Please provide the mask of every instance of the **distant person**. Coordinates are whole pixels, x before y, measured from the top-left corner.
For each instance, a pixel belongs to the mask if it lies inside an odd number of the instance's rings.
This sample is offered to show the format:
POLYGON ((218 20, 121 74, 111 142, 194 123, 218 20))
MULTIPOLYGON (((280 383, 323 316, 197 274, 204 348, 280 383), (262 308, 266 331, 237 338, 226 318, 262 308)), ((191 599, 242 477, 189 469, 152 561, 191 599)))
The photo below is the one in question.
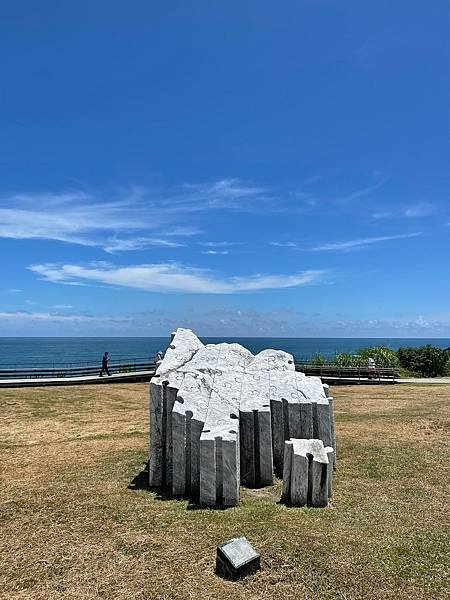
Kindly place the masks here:
POLYGON ((369 357, 368 362, 368 367, 369 377, 371 377, 375 375, 376 369, 376 365, 375 361, 373 357, 369 357))
POLYGON ((100 373, 100 375, 98 376, 102 377, 104 372, 106 372, 107 375, 110 376, 110 372, 108 366, 109 359, 108 352, 105 352, 102 358, 102 365, 100 373))

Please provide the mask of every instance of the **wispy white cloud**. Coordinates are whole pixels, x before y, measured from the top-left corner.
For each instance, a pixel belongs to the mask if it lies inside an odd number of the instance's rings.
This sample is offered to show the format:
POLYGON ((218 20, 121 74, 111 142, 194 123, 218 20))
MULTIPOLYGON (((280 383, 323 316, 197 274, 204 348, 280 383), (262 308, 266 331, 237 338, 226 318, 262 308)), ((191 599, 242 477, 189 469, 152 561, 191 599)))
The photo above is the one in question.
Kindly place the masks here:
POLYGON ((67 310, 75 308, 72 306, 74 305, 62 304, 54 304, 56 305, 52 305, 50 308, 57 310, 67 310))
POLYGON ((394 319, 385 319, 383 318, 362 320, 338 319, 325 325, 328 330, 336 334, 343 333, 361 336, 367 336, 406 337, 421 337, 434 335, 439 336, 445 335, 447 337, 450 333, 450 317, 439 318, 434 316, 424 317, 422 314, 417 316, 405 317, 394 319))
POLYGON ((59 323, 101 323, 114 321, 115 322, 126 322, 130 321, 130 317, 105 317, 76 314, 66 315, 68 314, 60 314, 52 312, 37 312, 13 311, 11 312, 0 312, 0 322, 4 322, 13 321, 13 322, 48 321, 59 323))
POLYGON ((125 239, 114 238, 107 240, 102 248, 107 252, 113 254, 117 252, 141 250, 152 246, 156 246, 170 248, 176 248, 186 246, 186 244, 171 239, 167 239, 144 237, 137 237, 133 238, 125 239))
POLYGON ((154 205, 159 214, 170 220, 176 215, 205 212, 207 211, 226 210, 247 212, 262 209, 264 205, 269 206, 271 197, 268 191, 263 187, 242 181, 235 178, 226 178, 215 182, 199 183, 187 183, 177 188, 172 188, 159 194, 154 205))
POLYGON ((261 187, 245 183, 235 179, 225 179, 205 184, 187 184, 174 188, 160 190, 141 188, 133 188, 124 192, 115 192, 113 199, 105 194, 78 192, 54 194, 18 194, 0 198, 0 237, 14 239, 32 239, 51 240, 87 246, 98 246, 109 252, 138 250, 151 246, 163 246, 167 248, 175 248, 185 245, 177 239, 198 234, 200 229, 189 224, 180 226, 180 220, 186 221, 189 214, 218 210, 260 210, 267 199, 267 192, 261 187))
POLYGON ((37 194, 11 196, 1 201, 0 212, 0 237, 18 239, 45 239, 89 246, 102 246, 108 244, 112 233, 121 232, 133 232, 143 227, 143 221, 137 206, 139 199, 134 192, 119 201, 101 201, 81 192, 77 193, 53 195, 37 194))
POLYGON ((242 241, 232 241, 234 242, 228 241, 205 241, 203 242, 199 242, 199 245, 210 248, 219 248, 235 246, 244 245, 248 242, 242 241))
POLYGON ((285 242, 271 241, 273 242, 269 242, 269 245, 277 247, 288 248, 294 249, 298 247, 297 243, 293 242, 285 242))
POLYGON ((274 275, 258 274, 245 277, 221 277, 208 270, 170 263, 156 264, 147 264, 132 266, 117 266, 106 263, 94 263, 87 266, 68 264, 41 264, 31 265, 29 269, 47 281, 71 285, 93 283, 131 288, 154 292, 195 293, 200 294, 228 294, 273 289, 292 288, 317 283, 324 279, 326 272, 317 270, 308 270, 289 275, 274 275))
POLYGON ((380 179, 380 180, 370 185, 357 189, 350 193, 346 195, 337 198, 336 201, 340 204, 350 204, 359 199, 370 195, 387 183, 387 179, 380 179))
POLYGON ((182 206, 184 210, 196 211, 208 209, 234 209, 247 210, 254 207, 255 200, 259 203, 270 200, 270 196, 264 187, 246 183, 234 178, 229 178, 210 183, 194 184, 186 184, 182 187, 186 194, 180 194, 178 206, 182 206))
MULTIPOLYGON (((187 183, 176 187, 154 188, 134 187, 108 194, 82 191, 56 193, 20 194, 0 197, 0 238, 50 240, 93 247, 99 247, 112 254, 117 253, 143 250, 153 246, 176 250, 187 245, 188 239, 202 232, 195 224, 198 214, 219 211, 294 214, 315 209, 325 203, 338 205, 351 204, 363 197, 371 194, 384 184, 386 180, 378 180, 371 185, 357 189, 345 196, 328 199, 313 196, 300 190, 275 193, 263 186, 233 178, 227 178, 216 181, 195 184, 187 183)), ((206 248, 217 249, 241 244, 246 242, 212 241, 198 242, 206 248)), ((412 216, 424 211, 423 207, 410 207, 408 214, 412 216)), ((320 177, 314 177, 308 183, 319 181, 320 177)), ((284 247, 294 247, 289 241, 284 247)))
POLYGON ((436 205, 429 203, 422 203, 418 204, 414 204, 409 206, 405 208, 404 212, 404 216, 410 218, 414 218, 430 216, 436 212, 436 205))
MULTIPOLYGON (((121 335, 155 335, 168 336, 171 331, 178 327, 190 327, 200 335, 221 336, 261 336, 278 337, 282 336, 333 337, 347 337, 351 335, 358 337, 450 337, 450 315, 405 315, 396 319, 385 317, 370 319, 355 319, 347 318, 342 314, 333 316, 315 313, 304 313, 292 308, 272 310, 264 310, 244 308, 230 309, 223 306, 207 311, 195 306, 180 310, 155 310, 125 315, 61 314, 57 312, 28 312, 24 311, 0 312, 0 331, 15 336, 19 332, 25 335, 92 335, 94 331, 99 335, 111 335, 111 330, 121 335)), ((336 351, 341 350, 337 344, 336 351)))
POLYGON ((377 219, 382 219, 389 218, 393 216, 393 213, 389 211, 378 211, 372 214, 372 218, 377 219))
POLYGON ((209 255, 228 255, 230 251, 226 250, 205 250, 207 251, 202 251, 202 254, 209 255))
POLYGON ((399 207, 393 210, 390 209, 377 211, 371 216, 375 219, 400 218, 418 218, 430 216, 436 213, 438 209, 435 203, 417 203, 399 207))
MULTIPOLYGON (((300 189, 288 192, 286 198, 277 199, 276 205, 273 212, 280 212, 309 213, 316 209, 326 209, 328 215, 331 210, 340 210, 344 209, 353 211, 358 207, 366 209, 367 205, 372 202, 371 196, 381 188, 388 182, 388 178, 384 177, 382 173, 375 171, 370 184, 359 187, 345 193, 339 194, 335 192, 326 192, 323 188, 312 192, 308 190, 307 185, 312 183, 321 181, 323 177, 312 178, 300 184, 300 189)), ((332 187, 336 188, 336 184, 332 187)))
POLYGON ((351 240, 327 243, 315 246, 309 249, 315 251, 349 251, 389 241, 411 238, 422 235, 419 231, 413 233, 401 234, 397 235, 373 237, 362 238, 351 240))

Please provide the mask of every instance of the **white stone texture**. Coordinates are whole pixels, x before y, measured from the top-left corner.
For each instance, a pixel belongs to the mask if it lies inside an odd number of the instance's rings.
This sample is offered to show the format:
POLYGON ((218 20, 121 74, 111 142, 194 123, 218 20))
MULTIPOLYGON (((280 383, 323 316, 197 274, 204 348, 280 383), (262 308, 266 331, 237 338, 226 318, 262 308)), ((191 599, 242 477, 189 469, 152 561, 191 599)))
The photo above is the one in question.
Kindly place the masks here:
POLYGON ((214 367, 212 386, 205 423, 200 439, 200 503, 207 505, 216 505, 232 506, 238 503, 239 497, 240 474, 239 463, 239 428, 238 419, 242 384, 245 368, 253 358, 250 352, 238 344, 218 344, 214 348, 217 353, 217 358, 214 367), (213 490, 215 484, 216 496, 213 500, 213 490), (211 457, 214 449, 214 461, 211 457))
POLYGON ((323 441, 318 439, 292 439, 286 441, 284 447, 283 486, 282 500, 289 505, 302 506, 325 507, 332 492, 333 454, 333 447, 324 446, 323 441))
POLYGON ((320 379, 308 377, 295 371, 293 356, 281 351, 266 350, 254 357, 249 351, 238 344, 203 345, 191 330, 179 329, 173 335, 170 345, 150 384, 150 453, 149 472, 150 486, 168 486, 174 495, 184 495, 207 506, 233 506, 239 501, 239 486, 241 482, 253 487, 272 484, 274 467, 279 474, 283 473, 284 442, 292 438, 319 438, 328 446, 333 440, 332 413, 320 379))
POLYGON ((273 483, 273 466, 272 427, 270 409, 270 371, 273 365, 272 356, 274 351, 263 351, 254 358, 245 370, 241 391, 240 414, 240 452, 241 482, 251 487, 270 485, 273 483))
POLYGON ((156 371, 156 375, 162 379, 167 376, 173 371, 179 370, 184 364, 189 362, 200 349, 205 347, 202 343, 191 330, 179 328, 173 337, 170 345, 166 351, 162 362, 156 371))

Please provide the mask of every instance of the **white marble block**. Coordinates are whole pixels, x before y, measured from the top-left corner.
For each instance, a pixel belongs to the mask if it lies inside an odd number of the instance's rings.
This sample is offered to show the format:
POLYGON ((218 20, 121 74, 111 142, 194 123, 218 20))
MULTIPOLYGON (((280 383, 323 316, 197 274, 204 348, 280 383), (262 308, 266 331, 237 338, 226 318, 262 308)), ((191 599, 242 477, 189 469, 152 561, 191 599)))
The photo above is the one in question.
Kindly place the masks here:
POLYGON ((240 413, 239 414, 241 482, 250 487, 256 487, 269 485, 273 484, 273 460, 272 437, 272 426, 270 408, 270 360, 270 352, 264 351, 257 355, 245 370, 241 391, 240 413))
POLYGON ((292 439, 285 442, 284 451, 283 484, 282 501, 293 506, 302 506, 325 507, 332 492, 333 455, 333 448, 323 444, 322 440, 316 439, 292 439))
POLYGON ((239 500, 239 488, 241 483, 251 487, 272 485, 274 471, 281 475, 283 471, 284 443, 291 438, 318 438, 328 447, 333 441, 334 427, 330 403, 319 378, 312 378, 296 372, 292 356, 282 351, 266 350, 255 356, 238 344, 203 344, 190 329, 178 329, 172 336, 171 343, 150 384, 150 445, 149 482, 151 486, 163 486, 169 488, 174 496, 185 496, 198 503, 208 506, 234 506, 239 500))

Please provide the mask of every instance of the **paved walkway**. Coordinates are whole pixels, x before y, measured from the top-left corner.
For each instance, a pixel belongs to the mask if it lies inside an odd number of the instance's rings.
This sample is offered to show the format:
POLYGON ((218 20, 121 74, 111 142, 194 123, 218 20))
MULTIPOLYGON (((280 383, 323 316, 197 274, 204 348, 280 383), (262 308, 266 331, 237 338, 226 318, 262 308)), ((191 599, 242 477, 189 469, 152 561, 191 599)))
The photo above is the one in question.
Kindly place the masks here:
MULTIPOLYGON (((98 375, 92 376, 64 377, 27 379, 6 379, 0 380, 0 388, 29 387, 58 386, 92 384, 127 383, 149 381, 155 371, 133 371, 135 372, 113 374, 110 376, 99 377, 98 375)), ((339 377, 325 377, 321 377, 324 383, 350 385, 354 384, 369 385, 404 384, 414 384, 418 385, 435 384, 450 384, 450 377, 446 378, 408 378, 386 379, 339 377)))
POLYGON ((127 383, 141 381, 149 381, 155 371, 135 371, 127 373, 119 373, 108 376, 99 377, 98 375, 92 376, 64 377, 27 379, 6 379, 0 380, 0 388, 29 387, 56 386, 93 384, 127 383))
POLYGON ((323 383, 327 383, 331 385, 336 384, 363 384, 365 385, 392 384, 396 383, 396 380, 392 378, 380 378, 382 379, 363 377, 327 376, 323 375, 325 376, 321 376, 323 383))
POLYGON ((400 378, 395 380, 396 383, 419 384, 450 384, 450 377, 443 377, 441 378, 400 378))

